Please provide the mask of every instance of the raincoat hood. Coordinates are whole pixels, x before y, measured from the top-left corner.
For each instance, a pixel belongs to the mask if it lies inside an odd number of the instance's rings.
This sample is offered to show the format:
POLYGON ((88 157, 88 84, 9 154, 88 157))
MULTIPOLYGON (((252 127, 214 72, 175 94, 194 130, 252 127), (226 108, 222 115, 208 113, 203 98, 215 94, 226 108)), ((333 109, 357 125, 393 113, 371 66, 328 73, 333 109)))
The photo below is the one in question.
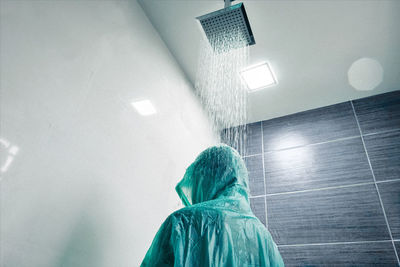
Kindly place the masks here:
POLYGON ((202 152, 196 159, 187 169, 183 178, 176 187, 176 191, 186 207, 199 203, 220 198, 233 196, 237 197, 242 195, 248 202, 248 173, 244 162, 238 152, 234 149, 224 144, 220 144, 209 148, 202 152))
POLYGON ((183 267, 206 267, 245 266, 285 267, 277 247, 267 229, 253 213, 250 207, 248 196, 248 174, 244 163, 237 151, 226 145, 217 145, 203 151, 187 169, 183 178, 175 188, 186 207, 173 212, 164 222, 157 233, 140 267, 164 267, 168 266, 183 267))

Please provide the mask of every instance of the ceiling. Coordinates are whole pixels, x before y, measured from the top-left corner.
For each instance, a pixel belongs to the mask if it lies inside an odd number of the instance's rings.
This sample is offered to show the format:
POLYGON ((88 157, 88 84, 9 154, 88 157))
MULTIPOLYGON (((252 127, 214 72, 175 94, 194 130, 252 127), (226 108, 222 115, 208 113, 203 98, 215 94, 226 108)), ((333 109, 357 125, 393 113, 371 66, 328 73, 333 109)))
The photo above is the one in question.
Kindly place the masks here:
MULTIPOLYGON (((400 89, 400 0, 387 1, 383 0, 313 0, 285 0, 275 1, 249 0, 243 1, 257 43, 250 48, 250 65, 263 61, 268 61, 274 70, 279 82, 277 86, 254 92, 249 94, 249 122, 264 120, 367 96, 400 89), (365 57, 377 60, 383 68, 383 80, 373 91, 357 91, 349 84, 348 73, 350 66, 357 60, 365 57)), ((223 0, 208 1, 202 0, 138 0, 148 17, 193 85, 195 79, 200 39, 203 35, 195 17, 223 8, 223 0)))

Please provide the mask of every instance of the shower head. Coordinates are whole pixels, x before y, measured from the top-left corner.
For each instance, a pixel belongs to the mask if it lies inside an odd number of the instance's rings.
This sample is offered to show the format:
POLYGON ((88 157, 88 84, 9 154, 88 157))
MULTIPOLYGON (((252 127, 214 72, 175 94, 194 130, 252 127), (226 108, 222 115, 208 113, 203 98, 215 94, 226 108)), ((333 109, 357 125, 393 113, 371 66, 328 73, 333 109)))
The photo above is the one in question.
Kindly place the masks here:
POLYGON ((212 46, 216 38, 219 38, 220 36, 234 34, 238 35, 242 40, 242 46, 255 44, 255 41, 250 25, 245 9, 244 4, 240 3, 232 6, 230 6, 230 2, 235 0, 225 0, 225 8, 216 11, 202 16, 197 17, 208 39, 212 46))

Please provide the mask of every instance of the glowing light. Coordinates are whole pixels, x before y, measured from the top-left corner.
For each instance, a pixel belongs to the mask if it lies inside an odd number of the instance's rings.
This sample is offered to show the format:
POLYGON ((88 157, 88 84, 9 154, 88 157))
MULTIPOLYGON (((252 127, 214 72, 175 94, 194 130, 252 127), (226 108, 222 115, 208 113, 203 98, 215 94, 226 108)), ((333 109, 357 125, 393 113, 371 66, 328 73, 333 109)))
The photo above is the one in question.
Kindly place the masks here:
POLYGON ((0 170, 2 173, 6 172, 9 167, 11 164, 14 158, 13 156, 9 155, 6 160, 4 164, 3 165, 0 170))
POLYGON ((150 100, 143 100, 139 101, 136 101, 131 103, 132 105, 140 115, 146 116, 151 115, 156 113, 156 110, 150 100))
POLYGON ((5 148, 9 148, 8 147, 10 144, 8 141, 2 138, 0 138, 0 144, 2 144, 5 148))
POLYGON ((309 140, 302 135, 298 133, 288 131, 288 132, 281 131, 272 140, 272 146, 273 150, 279 150, 296 147, 303 146, 310 143, 309 140))
POLYGON ((276 141, 275 147, 276 151, 273 153, 266 155, 266 157, 273 157, 271 161, 273 165, 273 168, 277 168, 279 170, 284 170, 288 174, 281 178, 281 182, 287 183, 293 185, 307 184, 312 177, 315 161, 315 157, 313 148, 307 144, 309 143, 305 137, 296 133, 291 133, 276 141))
POLYGON ((348 78, 349 84, 357 90, 362 91, 369 91, 374 89, 382 83, 384 71, 382 66, 377 60, 369 58, 361 58, 352 64, 348 71, 348 78))
POLYGON ((272 86, 277 84, 277 80, 275 77, 271 68, 267 62, 263 62, 265 63, 258 64, 245 69, 240 72, 243 81, 246 83, 248 90, 257 90, 272 86))
POLYGON ((19 149, 17 146, 13 146, 9 149, 9 153, 13 155, 16 155, 18 153, 19 149))
MULTIPOLYGON (((8 141, 2 138, 0 138, 0 144, 4 146, 5 149, 3 153, 7 154, 5 162, 1 165, 3 166, 0 165, 0 173, 5 173, 8 169, 13 161, 16 154, 18 153, 19 149, 17 146, 13 145, 8 141)), ((0 180, 1 182, 1 177, 0 180)))

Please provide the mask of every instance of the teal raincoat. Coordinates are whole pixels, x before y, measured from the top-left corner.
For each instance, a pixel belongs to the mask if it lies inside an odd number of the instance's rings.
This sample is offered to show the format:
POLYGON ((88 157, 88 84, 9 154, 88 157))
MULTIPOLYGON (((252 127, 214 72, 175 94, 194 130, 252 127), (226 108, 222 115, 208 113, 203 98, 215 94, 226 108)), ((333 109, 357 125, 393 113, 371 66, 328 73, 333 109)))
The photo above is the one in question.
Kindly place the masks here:
POLYGON ((207 149, 200 154, 195 161, 188 168, 183 178, 176 186, 176 190, 186 207, 179 210, 170 215, 162 225, 155 237, 141 265, 142 267, 149 266, 284 266, 281 256, 270 234, 263 224, 255 217, 250 208, 248 196, 248 174, 244 163, 239 154, 231 147, 224 145, 218 145, 207 149))

